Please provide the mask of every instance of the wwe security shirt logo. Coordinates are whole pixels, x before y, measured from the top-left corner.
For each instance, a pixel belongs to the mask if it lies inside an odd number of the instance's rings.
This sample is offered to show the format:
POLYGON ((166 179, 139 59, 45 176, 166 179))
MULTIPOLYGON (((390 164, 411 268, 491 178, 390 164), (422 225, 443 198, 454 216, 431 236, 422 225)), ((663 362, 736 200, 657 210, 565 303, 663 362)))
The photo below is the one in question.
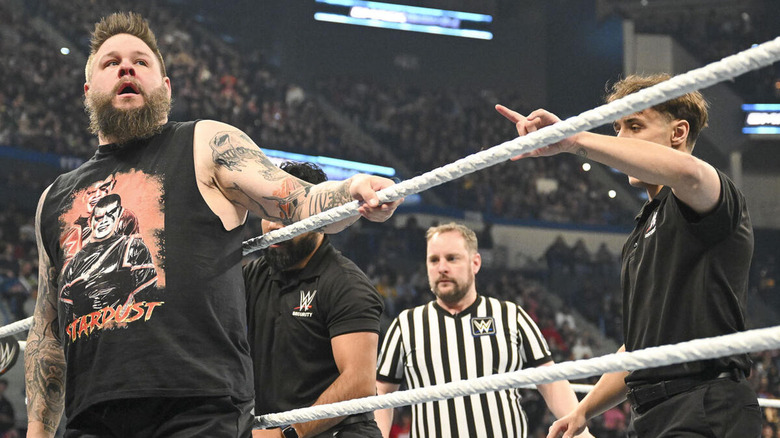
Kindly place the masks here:
POLYGON ((299 306, 294 308, 291 315, 298 317, 311 317, 314 313, 309 311, 313 307, 312 304, 314 298, 316 294, 317 290, 311 291, 305 291, 301 290, 300 295, 299 306))
POLYGON ((471 319, 471 327, 473 336, 495 335, 495 328, 494 319, 491 317, 475 317, 471 319))

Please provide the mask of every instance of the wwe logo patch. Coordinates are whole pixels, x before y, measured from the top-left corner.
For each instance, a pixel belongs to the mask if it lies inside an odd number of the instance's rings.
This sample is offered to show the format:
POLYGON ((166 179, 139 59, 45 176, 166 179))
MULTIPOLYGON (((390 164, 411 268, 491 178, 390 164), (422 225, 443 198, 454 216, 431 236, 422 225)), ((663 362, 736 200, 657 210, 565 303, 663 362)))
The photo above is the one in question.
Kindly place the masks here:
POLYGON ((482 317, 478 318, 472 318, 471 321, 472 335, 474 336, 495 335, 495 328, 494 321, 492 317, 482 317))
POLYGON ((646 238, 650 237, 651 235, 655 233, 657 224, 657 217, 658 211, 655 211, 652 216, 651 220, 646 228, 644 236, 646 238))
POLYGON ((300 295, 299 306, 294 308, 292 315, 299 317, 311 317, 313 313, 308 311, 313 307, 312 303, 317 291, 305 291, 301 290, 300 295))

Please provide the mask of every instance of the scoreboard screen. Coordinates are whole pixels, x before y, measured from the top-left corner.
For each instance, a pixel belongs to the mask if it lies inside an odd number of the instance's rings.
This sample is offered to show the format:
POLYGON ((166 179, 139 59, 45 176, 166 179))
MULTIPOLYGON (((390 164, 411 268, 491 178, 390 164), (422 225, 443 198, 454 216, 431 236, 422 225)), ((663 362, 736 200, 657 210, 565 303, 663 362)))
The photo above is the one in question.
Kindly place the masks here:
POLYGON ((488 40, 494 38, 491 29, 493 17, 487 14, 407 5, 403 4, 358 0, 315 0, 316 4, 315 20, 319 21, 425 33, 488 40))
POLYGON ((747 134, 753 138, 758 139, 764 138, 769 139, 774 139, 780 137, 780 104, 745 104, 741 106, 745 116, 745 120, 742 130, 743 134, 747 134))

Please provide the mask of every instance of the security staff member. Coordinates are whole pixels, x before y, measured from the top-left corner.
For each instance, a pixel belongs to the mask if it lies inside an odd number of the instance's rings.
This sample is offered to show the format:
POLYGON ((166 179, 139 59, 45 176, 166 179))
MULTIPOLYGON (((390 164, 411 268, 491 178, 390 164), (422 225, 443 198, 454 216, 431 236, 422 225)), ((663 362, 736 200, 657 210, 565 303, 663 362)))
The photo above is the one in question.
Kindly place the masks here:
MULTIPOLYGON (((375 395, 374 377, 380 318, 383 308, 381 297, 361 270, 333 247, 323 232, 308 232, 263 250, 262 257, 246 265, 243 270, 246 284, 250 348, 253 361, 256 402, 255 413, 259 415, 375 395)), ((371 412, 344 417, 325 419, 268 430, 253 430, 253 437, 318 437, 367 438, 381 437, 371 412)), ((279 167, 306 182, 318 183, 327 179, 323 171, 312 164, 288 162, 279 167)), ((262 220, 263 233, 282 228, 280 224, 262 220)))
MULTIPOLYGON (((555 155, 562 152, 574 153, 620 170, 627 174, 630 185, 646 189, 649 199, 638 216, 636 226, 624 246, 622 260, 624 350, 630 351, 744 331, 748 276, 753 247, 753 232, 744 196, 729 178, 709 164, 691 155, 696 139, 708 120, 707 104, 700 92, 693 92, 618 119, 613 124, 617 137, 583 132, 520 157, 555 155)), ((641 438, 711 436, 726 438, 758 437, 761 429, 761 415, 755 393, 743 376, 750 368, 749 356, 742 354, 717 359, 649 369, 605 374, 572 413, 554 423, 548 438, 570 437, 592 418, 628 397, 633 407, 629 436, 641 438)), ((537 110, 526 117, 499 105, 496 109, 514 123, 521 135, 558 122, 559 118, 544 110, 537 110)), ((609 102, 669 79, 668 75, 640 76, 632 75, 612 85, 609 102)))

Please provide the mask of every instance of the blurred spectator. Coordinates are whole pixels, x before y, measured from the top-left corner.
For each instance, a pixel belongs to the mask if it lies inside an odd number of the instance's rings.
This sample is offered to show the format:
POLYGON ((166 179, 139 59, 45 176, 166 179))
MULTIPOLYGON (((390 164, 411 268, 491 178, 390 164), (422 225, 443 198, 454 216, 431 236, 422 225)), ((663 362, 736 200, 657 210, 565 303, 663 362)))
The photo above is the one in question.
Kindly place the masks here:
POLYGON ((8 380, 4 378, 0 378, 0 438, 18 438, 18 433, 14 427, 15 425, 15 416, 13 408, 10 401, 5 396, 5 392, 8 387, 8 380))

